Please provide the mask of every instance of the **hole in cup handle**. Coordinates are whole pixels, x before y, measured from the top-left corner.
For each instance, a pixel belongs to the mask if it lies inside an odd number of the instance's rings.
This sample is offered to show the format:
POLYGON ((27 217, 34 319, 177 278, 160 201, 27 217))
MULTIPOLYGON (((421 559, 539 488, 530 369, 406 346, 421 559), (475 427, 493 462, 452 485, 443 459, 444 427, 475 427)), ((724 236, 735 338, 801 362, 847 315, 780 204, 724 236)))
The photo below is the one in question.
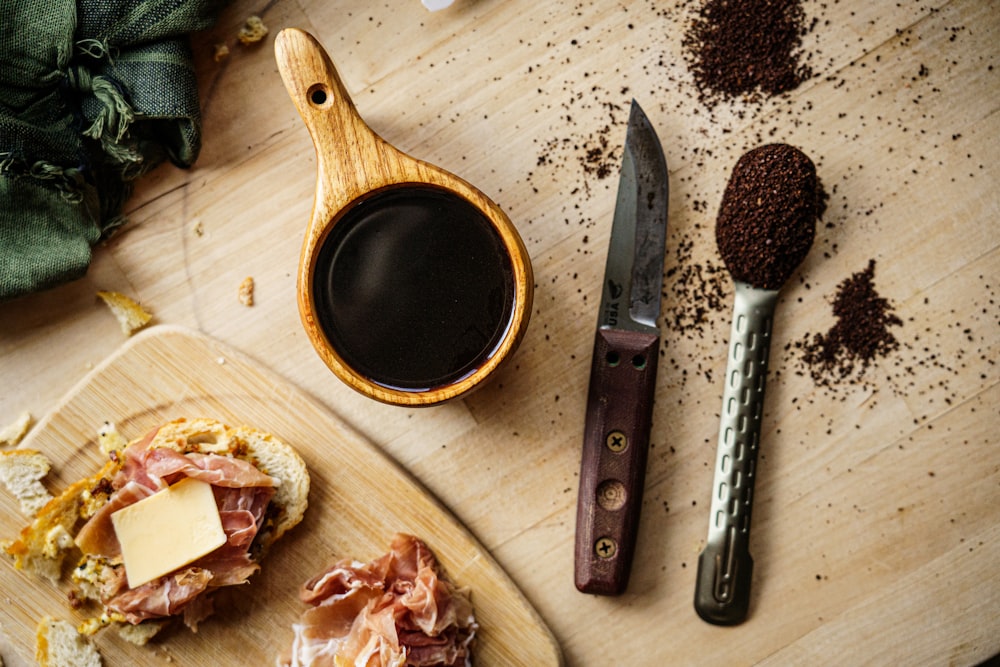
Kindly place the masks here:
POLYGON ((316 107, 322 107, 327 105, 331 98, 328 87, 324 84, 320 83, 316 83, 311 86, 307 92, 307 96, 311 104, 316 107))

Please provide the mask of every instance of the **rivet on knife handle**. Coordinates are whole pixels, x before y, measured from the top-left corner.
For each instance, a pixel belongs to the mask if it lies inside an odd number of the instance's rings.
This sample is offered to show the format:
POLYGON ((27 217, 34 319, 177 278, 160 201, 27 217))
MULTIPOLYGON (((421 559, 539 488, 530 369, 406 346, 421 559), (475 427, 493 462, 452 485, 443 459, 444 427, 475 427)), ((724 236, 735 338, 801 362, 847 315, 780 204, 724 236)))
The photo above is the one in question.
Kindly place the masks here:
POLYGON ((575 552, 575 585, 581 592, 609 595, 621 594, 627 587, 635 545, 642 499, 658 356, 659 336, 653 333, 602 329, 597 332, 589 387, 579 490, 575 552))

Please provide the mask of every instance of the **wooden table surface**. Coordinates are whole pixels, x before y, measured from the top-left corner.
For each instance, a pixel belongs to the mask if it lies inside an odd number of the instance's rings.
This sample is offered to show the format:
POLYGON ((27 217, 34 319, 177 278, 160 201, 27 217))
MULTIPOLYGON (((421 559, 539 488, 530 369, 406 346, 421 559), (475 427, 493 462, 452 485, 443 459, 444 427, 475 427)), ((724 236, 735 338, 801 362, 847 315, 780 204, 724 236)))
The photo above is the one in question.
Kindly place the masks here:
POLYGON ((602 2, 462 0, 433 14, 414 1, 236 0, 211 30, 194 38, 204 117, 204 146, 194 169, 160 168, 145 178, 128 204, 129 225, 96 252, 86 279, 0 305, 0 426, 26 411, 40 419, 95 365, 124 344, 118 325, 94 294, 103 288, 139 298, 159 322, 195 329, 236 348, 315 397, 416 476, 468 527, 512 577, 554 632, 568 665, 973 665, 1000 652, 1000 303, 1000 214, 997 161, 1000 156, 1000 11, 988 0, 804 3, 808 21, 817 20, 802 46, 816 75, 786 96, 758 104, 724 103, 710 110, 698 98, 681 41, 699 2, 681 0, 602 2), (484 388, 463 400, 427 410, 378 405, 340 384, 313 352, 296 314, 295 277, 301 240, 312 206, 316 164, 310 139, 279 79, 273 55, 273 35, 290 25, 310 31, 326 46, 363 117, 381 136, 404 151, 457 173, 496 200, 517 226, 533 259, 536 287, 530 326, 513 362, 484 388), (660 134, 670 168, 671 203, 661 326, 663 342, 639 543, 629 590, 618 599, 581 595, 572 586, 573 536, 586 385, 628 105, 634 96, 660 134), (724 629, 701 622, 692 607, 697 558, 706 537, 732 291, 713 242, 715 214, 731 168, 743 151, 772 140, 793 143, 812 157, 831 200, 813 250, 783 291, 775 322, 751 539, 755 568, 749 620, 724 629), (867 267, 875 259, 875 286, 903 323, 892 329, 900 348, 876 359, 863 377, 818 384, 795 344, 833 326, 832 300, 841 281, 867 267), (244 48, 234 38, 245 17, 256 12, 272 31, 262 43, 244 48), (247 308, 237 300, 238 285, 249 275, 256 281, 255 304, 247 308), (229 58, 215 62, 213 45, 228 42, 229 58))

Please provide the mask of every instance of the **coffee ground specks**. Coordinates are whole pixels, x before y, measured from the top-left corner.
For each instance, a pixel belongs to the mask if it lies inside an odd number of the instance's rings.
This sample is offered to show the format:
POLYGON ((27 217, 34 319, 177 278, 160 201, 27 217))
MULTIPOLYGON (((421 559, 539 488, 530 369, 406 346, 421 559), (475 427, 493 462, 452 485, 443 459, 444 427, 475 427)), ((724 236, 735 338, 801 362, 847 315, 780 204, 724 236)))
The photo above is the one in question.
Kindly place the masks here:
POLYGON ((563 117, 566 128, 561 136, 554 137, 544 142, 537 159, 536 167, 556 164, 575 163, 585 181, 588 177, 602 180, 612 176, 618 177, 624 138, 618 126, 627 122, 628 106, 621 102, 622 98, 594 86, 586 100, 580 95, 571 95, 563 106, 565 113, 563 117), (592 110, 596 107, 606 112, 606 120, 582 131, 576 129, 574 113, 584 110, 592 110))

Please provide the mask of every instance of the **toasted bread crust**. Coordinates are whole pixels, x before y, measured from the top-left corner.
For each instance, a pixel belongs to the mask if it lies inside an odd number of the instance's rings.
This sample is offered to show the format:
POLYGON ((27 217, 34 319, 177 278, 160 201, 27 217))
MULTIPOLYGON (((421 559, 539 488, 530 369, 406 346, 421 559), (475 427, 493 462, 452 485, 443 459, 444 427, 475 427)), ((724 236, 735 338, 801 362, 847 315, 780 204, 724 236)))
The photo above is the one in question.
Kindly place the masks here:
POLYGON ((84 513, 84 505, 88 494, 101 480, 113 475, 119 466, 110 460, 98 474, 75 482, 45 504, 30 524, 22 530, 18 538, 6 547, 7 553, 14 557, 16 569, 29 571, 54 581, 60 578, 63 561, 73 546, 71 536, 75 535, 79 521, 84 513), (70 536, 68 542, 64 536, 70 536))
POLYGON ((152 317, 140 304, 124 294, 110 291, 99 291, 96 295, 104 301, 117 319, 124 334, 129 337, 137 330, 148 324, 152 317))

